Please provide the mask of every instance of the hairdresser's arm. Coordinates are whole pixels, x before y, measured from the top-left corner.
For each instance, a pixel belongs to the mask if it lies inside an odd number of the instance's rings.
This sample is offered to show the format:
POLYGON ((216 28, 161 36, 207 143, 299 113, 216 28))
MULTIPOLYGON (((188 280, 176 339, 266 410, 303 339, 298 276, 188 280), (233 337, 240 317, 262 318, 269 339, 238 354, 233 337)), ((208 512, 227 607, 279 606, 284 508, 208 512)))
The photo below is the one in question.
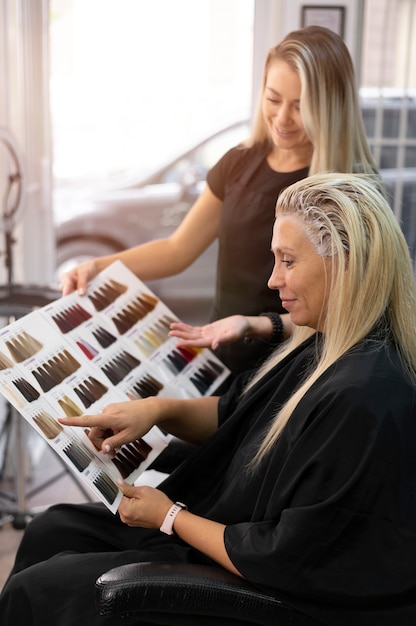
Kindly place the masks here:
POLYGON ((164 431, 191 443, 197 444, 201 443, 217 430, 218 424, 218 397, 212 396, 204 398, 184 399, 177 399, 154 397, 138 400, 109 404, 101 414, 72 417, 65 417, 58 419, 62 424, 72 426, 79 426, 89 430, 89 437, 96 447, 104 452, 114 455, 114 450, 124 444, 135 441, 144 435, 155 425, 164 431))
POLYGON ((143 281, 153 280, 177 274, 192 264, 217 237, 222 204, 206 184, 204 190, 182 222, 171 236, 165 239, 151 241, 141 245, 112 255, 100 257, 81 264, 61 277, 62 293, 66 295, 77 289, 81 295, 86 292, 87 284, 90 280, 114 261, 120 260, 135 274, 143 281))
MULTIPOLYGON (((253 316, 233 315, 216 321, 203 326, 193 326, 180 322, 172 322, 169 334, 170 336, 179 338, 178 346, 208 347, 215 349, 222 345, 232 343, 245 337, 256 337, 267 341, 271 338, 273 331, 273 326, 271 320, 266 316, 253 316)), ((289 314, 281 315, 284 332, 283 339, 287 339, 292 334, 293 326, 289 314)))

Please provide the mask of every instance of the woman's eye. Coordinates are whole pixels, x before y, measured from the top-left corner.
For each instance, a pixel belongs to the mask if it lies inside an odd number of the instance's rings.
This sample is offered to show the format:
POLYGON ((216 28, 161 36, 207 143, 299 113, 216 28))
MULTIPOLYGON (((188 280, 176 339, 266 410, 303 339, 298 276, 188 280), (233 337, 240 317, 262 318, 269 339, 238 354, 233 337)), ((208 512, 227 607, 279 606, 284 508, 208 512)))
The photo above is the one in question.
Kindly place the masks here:
POLYGON ((284 259, 282 259, 281 262, 285 264, 286 264, 287 267, 290 267, 293 262, 292 260, 284 259))

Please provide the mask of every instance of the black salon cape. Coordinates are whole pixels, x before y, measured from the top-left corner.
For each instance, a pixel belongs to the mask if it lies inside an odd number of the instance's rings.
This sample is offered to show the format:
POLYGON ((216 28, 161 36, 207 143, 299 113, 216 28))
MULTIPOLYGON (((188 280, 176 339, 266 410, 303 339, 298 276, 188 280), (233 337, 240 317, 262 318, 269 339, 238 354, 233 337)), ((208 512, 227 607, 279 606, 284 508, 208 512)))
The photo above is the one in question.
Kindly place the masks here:
POLYGON ((363 342, 326 371, 300 402, 280 438, 257 472, 249 473, 245 466, 254 453, 256 443, 276 411, 299 384, 300 375, 315 356, 316 340, 314 336, 273 369, 252 391, 240 397, 242 378, 238 379, 219 405, 220 429, 193 457, 184 462, 160 487, 173 498, 186 502, 191 511, 226 524, 225 546, 231 560, 244 577, 258 586, 277 590, 279 597, 330 626, 416 626, 416 390, 402 370, 395 349, 373 341, 363 342))

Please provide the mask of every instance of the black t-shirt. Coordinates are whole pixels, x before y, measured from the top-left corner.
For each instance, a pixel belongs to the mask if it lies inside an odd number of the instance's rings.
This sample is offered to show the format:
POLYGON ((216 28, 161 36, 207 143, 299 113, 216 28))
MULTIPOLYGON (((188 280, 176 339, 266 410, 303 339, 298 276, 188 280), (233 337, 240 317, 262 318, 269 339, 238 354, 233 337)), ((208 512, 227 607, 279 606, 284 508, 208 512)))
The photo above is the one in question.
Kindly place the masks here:
MULTIPOLYGON (((212 320, 235 314, 255 315, 269 311, 284 312, 277 292, 269 289, 267 283, 273 268, 273 256, 271 252, 271 243, 277 197, 283 189, 308 175, 308 168, 286 173, 277 172, 271 169, 267 162, 267 150, 263 145, 250 148, 236 147, 227 152, 208 173, 207 182, 213 193, 223 201, 219 231, 219 250, 217 267, 216 292, 212 320)), ((258 365, 269 352, 265 343, 254 340, 249 342, 238 342, 218 349, 218 356, 236 373, 258 365)))

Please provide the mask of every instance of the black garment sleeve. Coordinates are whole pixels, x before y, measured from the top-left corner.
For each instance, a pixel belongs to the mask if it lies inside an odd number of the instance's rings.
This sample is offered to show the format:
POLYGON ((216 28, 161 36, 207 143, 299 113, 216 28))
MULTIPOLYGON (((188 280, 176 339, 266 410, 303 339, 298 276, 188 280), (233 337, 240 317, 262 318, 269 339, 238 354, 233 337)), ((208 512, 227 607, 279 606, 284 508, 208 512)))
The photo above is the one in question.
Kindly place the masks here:
POLYGON ((236 180, 242 176, 252 159, 258 152, 260 148, 245 148, 241 146, 235 146, 226 152, 212 168, 207 175, 207 184, 216 197, 223 201, 225 198, 227 187, 233 184, 236 180))
POLYGON ((249 370, 236 376, 227 392, 221 396, 218 405, 218 424, 220 425, 225 422, 228 417, 232 415, 240 399, 244 389, 255 372, 253 369, 253 371, 249 370))

